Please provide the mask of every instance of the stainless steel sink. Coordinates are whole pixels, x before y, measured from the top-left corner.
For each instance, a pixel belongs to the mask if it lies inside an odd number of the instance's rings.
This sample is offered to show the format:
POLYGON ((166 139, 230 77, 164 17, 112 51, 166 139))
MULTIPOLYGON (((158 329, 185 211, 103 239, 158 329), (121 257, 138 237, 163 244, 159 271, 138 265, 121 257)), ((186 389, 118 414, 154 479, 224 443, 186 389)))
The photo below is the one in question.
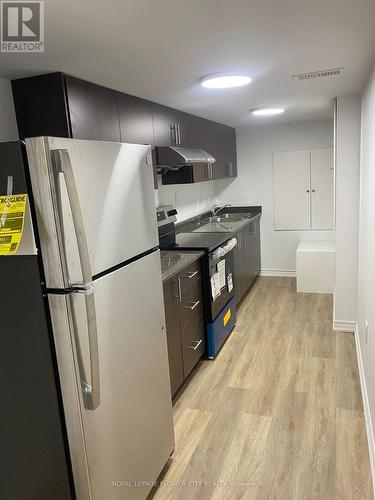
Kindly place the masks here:
POLYGON ((191 231, 195 232, 233 232, 239 229, 248 219, 252 218, 256 214, 249 212, 240 210, 237 212, 233 210, 234 206, 230 211, 224 211, 217 215, 211 216, 206 215, 205 217, 200 218, 200 220, 196 223, 196 227, 191 231))
POLYGON ((253 215, 249 214, 229 213, 226 213, 215 216, 209 218, 209 222, 219 222, 217 223, 224 222, 241 222, 247 219, 253 215))

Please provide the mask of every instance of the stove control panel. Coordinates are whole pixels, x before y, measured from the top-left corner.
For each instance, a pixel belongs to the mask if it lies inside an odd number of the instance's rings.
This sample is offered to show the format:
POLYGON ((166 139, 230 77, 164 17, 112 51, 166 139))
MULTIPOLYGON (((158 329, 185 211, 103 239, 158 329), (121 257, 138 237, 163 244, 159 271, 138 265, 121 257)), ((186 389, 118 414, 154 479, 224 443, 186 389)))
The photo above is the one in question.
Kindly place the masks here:
POLYGON ((176 216, 177 214, 177 210, 171 205, 167 205, 169 206, 165 206, 159 207, 157 209, 157 222, 159 227, 168 224, 176 222, 177 218, 176 216))

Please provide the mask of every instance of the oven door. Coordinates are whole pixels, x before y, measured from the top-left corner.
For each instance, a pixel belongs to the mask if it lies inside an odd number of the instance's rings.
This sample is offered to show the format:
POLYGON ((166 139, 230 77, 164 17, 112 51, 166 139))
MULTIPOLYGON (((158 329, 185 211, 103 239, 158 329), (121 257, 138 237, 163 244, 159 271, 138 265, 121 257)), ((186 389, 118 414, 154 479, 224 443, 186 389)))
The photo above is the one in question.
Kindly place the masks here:
POLYGON ((216 258, 213 257, 213 253, 210 253, 206 262, 209 279, 208 278, 207 303, 207 319, 208 323, 213 322, 234 295, 233 278, 233 250, 231 250, 222 257, 216 258))

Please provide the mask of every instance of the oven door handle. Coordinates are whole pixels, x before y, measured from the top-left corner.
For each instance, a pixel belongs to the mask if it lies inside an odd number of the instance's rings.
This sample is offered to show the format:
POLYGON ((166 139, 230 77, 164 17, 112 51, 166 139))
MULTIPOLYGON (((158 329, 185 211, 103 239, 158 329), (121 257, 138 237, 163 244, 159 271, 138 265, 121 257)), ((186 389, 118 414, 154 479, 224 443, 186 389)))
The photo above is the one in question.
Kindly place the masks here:
POLYGON ((232 238, 226 242, 226 244, 218 248, 212 252, 209 256, 212 259, 216 260, 222 258, 227 254, 233 250, 237 244, 238 243, 236 238, 232 238))

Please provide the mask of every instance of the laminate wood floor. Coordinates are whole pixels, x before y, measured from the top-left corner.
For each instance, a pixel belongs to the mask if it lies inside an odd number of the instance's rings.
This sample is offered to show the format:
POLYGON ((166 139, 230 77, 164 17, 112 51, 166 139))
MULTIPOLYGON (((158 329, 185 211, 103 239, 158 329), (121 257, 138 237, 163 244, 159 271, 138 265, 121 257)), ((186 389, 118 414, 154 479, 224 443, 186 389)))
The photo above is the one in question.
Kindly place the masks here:
POLYGON ((352 500, 373 498, 365 425, 356 360, 354 334, 332 331, 332 299, 331 295, 295 293, 295 279, 261 277, 239 308, 237 325, 216 360, 201 362, 186 388, 180 395, 174 406, 176 445, 172 462, 155 494, 154 499, 266 499, 297 500, 320 499, 345 499, 352 500))

